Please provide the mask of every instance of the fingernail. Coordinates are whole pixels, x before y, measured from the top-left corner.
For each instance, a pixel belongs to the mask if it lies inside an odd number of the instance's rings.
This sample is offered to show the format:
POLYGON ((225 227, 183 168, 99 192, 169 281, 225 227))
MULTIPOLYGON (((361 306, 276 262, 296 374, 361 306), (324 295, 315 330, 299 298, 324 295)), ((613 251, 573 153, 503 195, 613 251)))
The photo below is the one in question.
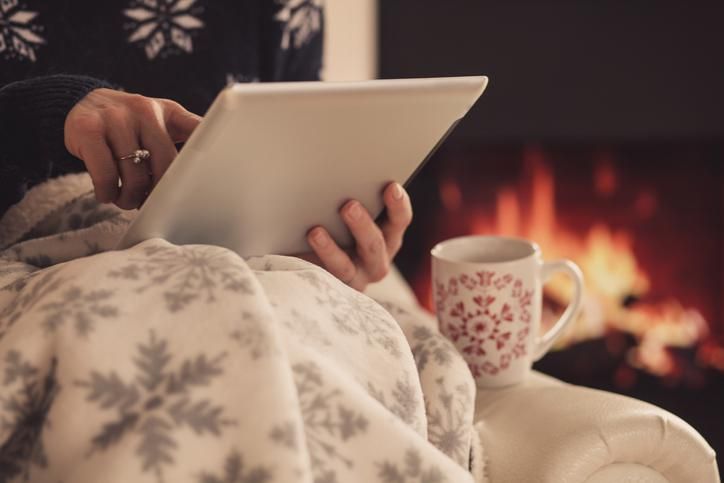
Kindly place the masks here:
POLYGON ((323 248, 327 246, 329 241, 329 237, 326 234, 323 229, 316 229, 312 236, 314 243, 320 247, 323 248))
POLYGON ((395 182, 393 190, 393 198, 397 200, 401 200, 403 197, 404 193, 402 188, 400 184, 395 182))
POLYGON ((350 206, 347 211, 347 213, 350 219, 355 220, 355 221, 360 219, 362 213, 361 210, 360 204, 357 202, 353 202, 350 206))

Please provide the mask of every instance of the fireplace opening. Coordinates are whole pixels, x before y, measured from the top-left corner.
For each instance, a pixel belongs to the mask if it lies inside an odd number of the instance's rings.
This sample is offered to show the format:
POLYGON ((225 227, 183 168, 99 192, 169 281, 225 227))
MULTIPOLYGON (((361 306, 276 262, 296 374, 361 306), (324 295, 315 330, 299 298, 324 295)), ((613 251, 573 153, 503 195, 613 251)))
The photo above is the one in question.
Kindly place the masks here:
MULTIPOLYGON (((531 238, 540 244, 545 259, 570 258, 580 266, 587 281, 583 313, 558 341, 555 350, 538 363, 535 368, 569 382, 620 392, 652 402, 684 417, 716 447, 724 447, 724 426, 712 400, 724 400, 724 172, 722 143, 642 142, 606 145, 588 143, 508 145, 457 143, 440 151, 409 187, 416 213, 397 263, 423 305, 432 310, 429 250, 440 240, 468 234, 493 234, 531 238), (683 393, 691 393, 702 397, 691 398, 683 393)), ((571 287, 564 276, 545 284, 544 325, 553 322, 566 306, 571 287)))

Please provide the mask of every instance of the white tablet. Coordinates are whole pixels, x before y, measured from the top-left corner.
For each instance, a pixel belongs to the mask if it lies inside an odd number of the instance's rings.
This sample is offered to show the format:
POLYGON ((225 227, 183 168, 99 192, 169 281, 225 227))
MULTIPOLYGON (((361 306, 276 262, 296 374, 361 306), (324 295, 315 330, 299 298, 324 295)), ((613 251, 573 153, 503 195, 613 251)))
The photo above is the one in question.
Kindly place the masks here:
POLYGON ((311 251, 306 241, 307 231, 318 224, 324 226, 341 247, 350 247, 354 241, 337 211, 350 199, 359 200, 375 218, 385 209, 381 191, 391 181, 406 183, 481 95, 487 84, 487 77, 451 78, 380 80, 357 82, 318 82, 235 84, 220 93, 202 121, 150 195, 120 243, 118 248, 126 248, 149 238, 160 237, 176 244, 211 244, 226 247, 245 257, 269 254, 294 254, 311 251))

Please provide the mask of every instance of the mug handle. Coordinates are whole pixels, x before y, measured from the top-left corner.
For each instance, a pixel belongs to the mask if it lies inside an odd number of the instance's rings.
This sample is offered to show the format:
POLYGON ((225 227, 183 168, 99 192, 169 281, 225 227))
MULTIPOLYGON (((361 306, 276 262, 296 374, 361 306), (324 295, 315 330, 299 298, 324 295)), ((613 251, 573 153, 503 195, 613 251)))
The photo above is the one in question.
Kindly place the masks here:
POLYGON ((555 272, 566 272, 572 279, 574 283, 573 297, 560 319, 543 335, 538 338, 535 349, 533 361, 537 361, 545 355, 566 326, 576 317, 581 306, 583 291, 583 276, 579 267, 571 261, 567 260, 556 260, 558 261, 544 262, 542 266, 541 277, 544 284, 555 272))

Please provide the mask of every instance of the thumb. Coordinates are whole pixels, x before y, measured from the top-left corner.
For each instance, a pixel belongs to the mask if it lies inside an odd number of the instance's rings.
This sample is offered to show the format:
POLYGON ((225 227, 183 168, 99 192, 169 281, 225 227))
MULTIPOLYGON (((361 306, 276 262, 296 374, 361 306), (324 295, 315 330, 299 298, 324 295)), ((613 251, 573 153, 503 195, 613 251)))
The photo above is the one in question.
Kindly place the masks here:
POLYGON ((173 142, 178 143, 186 142, 203 118, 192 113, 176 103, 171 103, 166 106, 165 113, 166 128, 173 142))

